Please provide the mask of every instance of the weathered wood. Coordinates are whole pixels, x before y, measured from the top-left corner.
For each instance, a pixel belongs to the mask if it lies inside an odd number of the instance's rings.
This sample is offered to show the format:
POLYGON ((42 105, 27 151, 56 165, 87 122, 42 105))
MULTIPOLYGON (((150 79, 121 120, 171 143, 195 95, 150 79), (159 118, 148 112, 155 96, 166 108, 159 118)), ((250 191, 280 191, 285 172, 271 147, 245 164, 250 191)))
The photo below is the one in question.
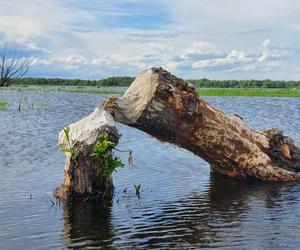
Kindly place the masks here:
MULTIPOLYGON (((111 176, 102 176, 101 173, 102 160, 92 156, 94 146, 99 136, 104 133, 108 135, 109 140, 117 143, 119 138, 118 132, 115 126, 115 121, 109 113, 101 108, 96 108, 95 111, 88 116, 79 121, 69 125, 70 130, 69 134, 76 157, 72 157, 72 153, 68 152, 66 154, 66 162, 64 172, 64 183, 53 191, 54 196, 61 199, 101 199, 112 196, 113 189, 113 185, 111 176)), ((62 130, 59 135, 59 145, 62 150, 70 148, 65 132, 62 130)))
POLYGON ((284 136, 281 131, 274 129, 266 131, 257 131, 248 126, 239 115, 228 115, 214 107, 199 97, 194 89, 181 79, 160 68, 152 68, 141 73, 131 85, 122 98, 110 97, 103 105, 113 116, 117 121, 142 130, 163 141, 171 143, 188 150, 201 157, 209 163, 213 171, 226 176, 244 179, 256 179, 264 181, 292 181, 298 179, 300 168, 300 151, 291 138, 284 136))

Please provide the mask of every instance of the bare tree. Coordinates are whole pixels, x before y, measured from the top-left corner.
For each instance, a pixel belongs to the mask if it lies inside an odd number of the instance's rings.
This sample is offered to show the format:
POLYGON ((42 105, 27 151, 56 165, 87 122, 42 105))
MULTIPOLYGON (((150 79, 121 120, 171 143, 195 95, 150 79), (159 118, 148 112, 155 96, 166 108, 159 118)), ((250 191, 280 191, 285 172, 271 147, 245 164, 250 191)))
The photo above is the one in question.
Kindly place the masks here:
POLYGON ((0 51, 0 87, 5 87, 17 82, 17 80, 21 78, 28 72, 30 63, 29 57, 27 56, 16 55, 15 53, 9 53, 9 52, 5 43, 0 51))

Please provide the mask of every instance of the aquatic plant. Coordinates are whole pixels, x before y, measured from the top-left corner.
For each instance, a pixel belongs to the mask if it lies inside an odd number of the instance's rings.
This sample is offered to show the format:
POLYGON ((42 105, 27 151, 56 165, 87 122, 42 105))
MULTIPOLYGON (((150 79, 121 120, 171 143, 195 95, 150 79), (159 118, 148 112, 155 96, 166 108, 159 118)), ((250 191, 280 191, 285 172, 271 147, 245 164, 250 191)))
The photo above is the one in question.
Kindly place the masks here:
POLYGON ((31 103, 29 104, 28 105, 28 109, 35 110, 37 110, 39 112, 44 110, 48 108, 48 103, 37 104, 35 103, 31 103))
POLYGON ((104 176, 109 176, 115 171, 119 168, 122 168, 124 165, 120 158, 116 156, 114 156, 112 151, 115 147, 116 146, 114 142, 110 141, 107 134, 101 134, 98 138, 97 142, 94 146, 92 155, 96 158, 101 160, 101 175, 104 176))
POLYGON ((21 98, 20 96, 18 107, 18 111, 22 111, 21 110, 23 103, 24 99, 24 95, 22 92, 21 98))
POLYGON ((5 111, 9 108, 10 104, 8 101, 4 100, 0 100, 0 111, 5 111))
POLYGON ((138 185, 134 184, 135 192, 137 197, 140 198, 141 186, 141 184, 136 184, 138 185))

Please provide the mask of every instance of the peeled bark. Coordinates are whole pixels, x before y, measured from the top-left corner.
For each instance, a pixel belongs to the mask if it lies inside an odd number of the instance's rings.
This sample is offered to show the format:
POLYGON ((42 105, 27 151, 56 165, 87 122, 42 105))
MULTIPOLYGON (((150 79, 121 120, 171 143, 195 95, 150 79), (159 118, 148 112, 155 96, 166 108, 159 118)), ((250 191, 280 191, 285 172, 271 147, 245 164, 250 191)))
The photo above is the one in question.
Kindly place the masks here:
MULTIPOLYGON (((113 188, 112 177, 101 175, 102 160, 93 156, 93 148, 100 134, 107 134, 109 140, 117 143, 119 137, 118 132, 115 126, 115 121, 109 113, 101 108, 96 108, 95 111, 88 116, 79 121, 69 125, 70 130, 69 133, 71 145, 75 153, 75 157, 69 152, 66 153, 66 162, 64 170, 64 183, 56 189, 54 191, 54 196, 61 199, 101 199, 112 196, 113 188)), ((62 130, 59 135, 59 145, 62 150, 70 148, 65 132, 62 130)))
POLYGON ((131 85, 122 98, 111 97, 104 104, 105 109, 109 111, 117 121, 142 130, 162 141, 171 143, 188 150, 204 159, 210 164, 212 171, 227 176, 242 179, 255 179, 265 181, 293 181, 299 178, 300 164, 300 151, 291 138, 284 136, 281 131, 274 129, 266 131, 257 131, 248 126, 239 115, 228 115, 214 107, 199 97, 194 89, 181 79, 160 68, 152 68, 141 73, 131 85))

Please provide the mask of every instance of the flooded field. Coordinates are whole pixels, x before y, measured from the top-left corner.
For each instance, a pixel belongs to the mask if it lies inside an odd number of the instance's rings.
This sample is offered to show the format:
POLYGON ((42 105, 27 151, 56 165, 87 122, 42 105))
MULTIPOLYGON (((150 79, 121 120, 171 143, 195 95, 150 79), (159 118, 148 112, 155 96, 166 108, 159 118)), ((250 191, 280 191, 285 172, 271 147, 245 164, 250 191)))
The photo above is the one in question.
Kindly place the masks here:
MULTIPOLYGON (((64 155, 57 146, 58 133, 64 126, 89 114, 99 102, 108 96, 102 95, 58 92, 34 92, 0 91, 0 100, 6 100, 10 105, 0 112, 0 249, 100 249, 168 249, 172 248, 185 249, 193 249, 218 247, 228 249, 300 249, 300 183, 246 183, 211 175, 208 164, 199 158, 188 152, 168 144, 163 144, 145 133, 122 125, 117 126, 122 135, 118 148, 124 150, 133 149, 134 164, 133 168, 126 167, 114 174, 115 196, 111 204, 103 206, 85 202, 73 204, 67 203, 58 203, 51 194, 54 188, 63 182, 64 155), (133 184, 141 184, 141 196, 136 197, 133 184)), ((210 103, 227 112, 240 114, 248 124, 257 129, 267 129, 273 127, 280 127, 289 135, 300 141, 300 98, 240 97, 205 97, 210 103)), ((127 153, 118 153, 126 163, 127 153)))

